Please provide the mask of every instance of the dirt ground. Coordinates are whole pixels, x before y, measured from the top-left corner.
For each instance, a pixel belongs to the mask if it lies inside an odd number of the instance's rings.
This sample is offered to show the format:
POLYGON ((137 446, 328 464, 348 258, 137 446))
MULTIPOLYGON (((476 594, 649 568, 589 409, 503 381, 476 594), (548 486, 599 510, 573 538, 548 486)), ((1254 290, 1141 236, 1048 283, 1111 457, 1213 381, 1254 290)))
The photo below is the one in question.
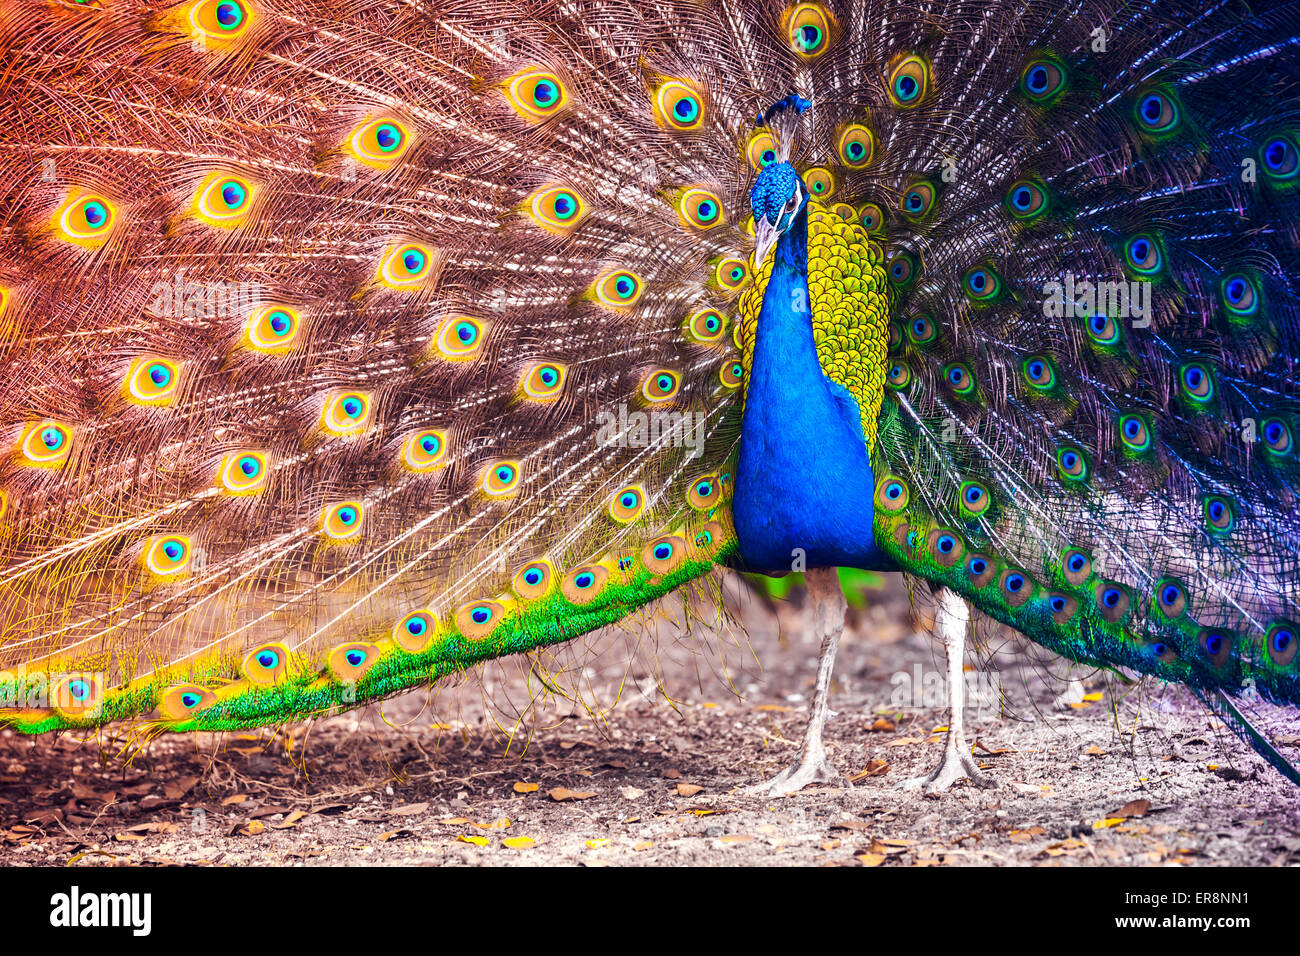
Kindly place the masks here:
MULTIPOLYGON (((1300 792, 1233 738, 1187 693, 1078 672, 993 629, 980 656, 968 656, 968 735, 996 790, 959 784, 940 798, 898 789, 899 782, 930 771, 941 753, 943 651, 930 636, 924 602, 912 611, 901 580, 891 575, 851 617, 837 667, 826 740, 831 761, 847 780, 780 799, 747 796, 740 789, 783 768, 793 756, 805 721, 818 652, 797 593, 772 606, 729 579, 725 589, 738 624, 709 622, 708 606, 668 602, 639 624, 595 635, 550 655, 501 661, 460 682, 317 723, 251 735, 162 737, 140 747, 126 736, 25 738, 0 732, 0 864, 15 865, 696 865, 1282 865, 1300 863, 1300 792)), ((1269 726, 1284 753, 1300 759, 1296 721, 1289 716, 1269 726)))

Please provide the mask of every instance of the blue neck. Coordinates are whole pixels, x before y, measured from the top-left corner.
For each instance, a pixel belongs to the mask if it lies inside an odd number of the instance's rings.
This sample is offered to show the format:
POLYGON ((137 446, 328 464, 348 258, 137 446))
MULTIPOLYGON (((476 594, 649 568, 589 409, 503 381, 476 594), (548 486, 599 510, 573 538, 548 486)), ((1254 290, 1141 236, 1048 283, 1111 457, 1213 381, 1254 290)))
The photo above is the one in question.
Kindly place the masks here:
POLYGON ((806 567, 889 568, 890 563, 874 544, 872 525, 874 481, 856 400, 842 387, 826 378, 819 362, 812 330, 807 270, 807 206, 774 249, 774 263, 761 308, 747 382, 733 509, 743 565, 749 569, 779 573, 799 569, 800 551, 806 567))

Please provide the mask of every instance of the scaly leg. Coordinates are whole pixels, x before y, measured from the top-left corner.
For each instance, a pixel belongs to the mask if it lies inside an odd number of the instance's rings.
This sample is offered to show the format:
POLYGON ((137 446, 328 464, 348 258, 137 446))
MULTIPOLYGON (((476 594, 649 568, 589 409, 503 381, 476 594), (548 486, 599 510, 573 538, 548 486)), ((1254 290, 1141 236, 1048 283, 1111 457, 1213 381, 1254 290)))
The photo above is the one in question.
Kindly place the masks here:
POLYGON ((964 686, 964 645, 970 618, 969 608, 962 596, 947 588, 938 588, 935 593, 937 603, 935 629, 945 645, 947 663, 950 712, 945 751, 937 767, 929 776, 910 779, 901 784, 905 788, 923 789, 928 793, 942 793, 958 780, 969 779, 978 787, 993 787, 997 784, 981 772, 965 746, 963 722, 964 686))
POLYGON ((796 792, 811 783, 843 781, 843 777, 827 762, 821 734, 828 714, 829 686, 835 658, 845 621, 846 603, 836 568, 818 568, 805 572, 806 587, 814 610, 815 626, 822 639, 818 676, 803 744, 793 764, 774 778, 746 789, 747 793, 758 795, 783 796, 796 792))

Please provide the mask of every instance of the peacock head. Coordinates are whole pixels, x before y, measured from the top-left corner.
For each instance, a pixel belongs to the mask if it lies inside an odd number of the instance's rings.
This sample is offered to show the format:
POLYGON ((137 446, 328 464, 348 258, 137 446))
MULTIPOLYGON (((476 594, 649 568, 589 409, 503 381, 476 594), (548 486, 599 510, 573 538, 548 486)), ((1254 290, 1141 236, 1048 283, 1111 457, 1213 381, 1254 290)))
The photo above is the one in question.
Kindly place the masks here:
POLYGON ((809 193, 799 174, 789 162, 777 162, 763 169, 751 190, 750 197, 755 229, 754 267, 759 268, 779 239, 793 224, 808 201, 809 193))

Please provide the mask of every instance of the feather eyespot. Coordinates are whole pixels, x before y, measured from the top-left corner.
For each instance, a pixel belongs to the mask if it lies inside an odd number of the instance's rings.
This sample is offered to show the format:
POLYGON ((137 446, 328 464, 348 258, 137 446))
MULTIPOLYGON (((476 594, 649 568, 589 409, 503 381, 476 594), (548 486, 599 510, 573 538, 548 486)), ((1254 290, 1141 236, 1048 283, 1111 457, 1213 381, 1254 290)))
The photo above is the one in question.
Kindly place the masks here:
POLYGON ((887 276, 892 285, 901 289, 909 287, 915 280, 919 271, 919 261, 914 254, 906 250, 899 250, 892 255, 887 262, 887 276))
POLYGON ((418 610, 408 614, 396 623, 392 632, 392 639, 398 646, 409 653, 420 653, 427 649, 432 639, 438 631, 438 619, 428 610, 418 610))
POLYGON ((1048 211, 1049 204, 1047 191, 1039 184, 1031 180, 1021 180, 1013 184, 1008 191, 1005 201, 1006 208, 1014 219, 1026 221, 1038 218, 1048 211))
POLYGON ((739 388, 743 381, 744 369, 740 361, 732 360, 727 360, 720 366, 719 377, 723 387, 730 390, 739 388))
POLYGON ((931 531, 927 539, 928 550, 932 558, 942 567, 951 567, 961 560, 965 552, 965 547, 961 538, 953 532, 945 529, 931 531))
POLYGON ((566 87, 557 75, 538 66, 530 66, 509 78, 504 85, 504 91, 510 105, 521 118, 529 122, 540 123, 556 115, 566 106, 568 99, 566 87))
POLYGON ((163 693, 158 706, 163 717, 173 721, 186 721, 212 706, 218 700, 213 692, 197 684, 181 684, 169 688, 163 693))
POLYGON ((1278 457, 1289 456, 1294 449, 1294 439, 1292 429, 1286 422, 1279 418, 1273 417, 1262 420, 1260 427, 1260 433, 1265 446, 1265 450, 1271 455, 1278 457))
POLYGON ((965 571, 973 586, 977 588, 986 587, 993 579, 996 573, 994 562, 987 556, 980 554, 972 554, 967 557, 965 564, 965 571))
POLYGON ((899 210, 905 218, 914 223, 924 220, 933 212, 935 203, 936 193, 935 187, 930 182, 922 180, 912 184, 905 189, 899 201, 899 210))
POLYGON ((566 599, 575 604, 584 605, 591 603, 600 595, 609 577, 608 569, 598 564, 582 566, 564 578, 561 584, 561 590, 566 599))
POLYGON ((241 669, 246 679, 254 683, 264 685, 274 684, 284 679, 288 672, 289 656, 288 649, 281 643, 271 643, 254 648, 244 658, 241 669))
POLYGON ((1055 386, 1056 378, 1054 366, 1050 358, 1046 356, 1041 355, 1027 357, 1022 363, 1021 368, 1025 379, 1032 388, 1041 391, 1049 391, 1055 386))
POLYGON ((1087 457, 1081 449, 1067 446, 1058 450, 1056 457, 1058 472, 1062 478, 1072 482, 1082 483, 1088 479, 1089 469, 1087 457))
POLYGON ((644 510, 645 500, 644 490, 639 486, 628 486, 615 493, 609 502, 608 511, 611 518, 621 524, 627 524, 636 520, 644 510))
POLYGON ((100 715, 103 699, 103 679, 100 674, 91 672, 73 672, 60 675, 56 678, 51 674, 50 687, 50 701, 53 708, 65 716, 74 719, 94 719, 100 715))
POLYGON ((726 223, 726 215, 720 198, 713 191, 700 187, 694 187, 684 191, 678 200, 677 209, 680 219, 687 227, 699 230, 707 230, 726 223))
POLYGON ((536 600, 546 596, 552 589, 555 571, 549 561, 543 559, 528 563, 515 574, 511 585, 518 595, 526 600, 536 600))
POLYGON ((427 472, 445 465, 448 445, 445 433, 434 429, 425 429, 413 433, 404 441, 402 451, 402 464, 410 470, 417 472, 427 472))
POLYGON ((869 128, 861 124, 850 124, 841 129, 837 139, 837 152, 841 162, 850 169, 860 169, 870 164, 874 154, 874 138, 869 128))
POLYGON ((181 374, 181 364, 156 356, 143 356, 134 360, 128 370, 123 387, 123 393, 126 400, 134 404, 150 406, 160 406, 170 404, 176 396, 181 374))
POLYGON ((988 267, 980 266, 968 271, 963 279, 963 288, 968 298, 975 302, 988 302, 998 297, 1002 289, 1002 281, 997 272, 988 267))
POLYGON ((1068 71, 1065 65, 1055 57, 1041 55, 1030 60, 1021 72, 1020 81, 1020 90, 1029 100, 1039 105, 1048 105, 1064 91, 1068 82, 1068 71))
POLYGON ((1119 420, 1119 434, 1121 442, 1127 451, 1134 453, 1145 453, 1151 449, 1153 441, 1152 429, 1148 421, 1143 415, 1135 413, 1128 413, 1121 416, 1119 420))
POLYGON ((1062 557, 1062 572, 1068 583, 1077 587, 1083 584, 1090 576, 1092 572, 1092 565, 1091 558, 1084 552, 1076 548, 1066 549, 1062 557))
POLYGON ((96 249, 105 243, 113 231, 117 218, 117 209, 112 201, 100 194, 73 192, 55 212, 51 224, 56 234, 64 240, 88 249, 96 249))
POLYGON ((370 420, 371 406, 370 396, 366 393, 355 391, 340 391, 328 396, 322 410, 321 424, 324 430, 332 434, 341 436, 358 434, 367 428, 370 420))
POLYGON ((435 259, 432 249, 422 244, 413 242, 392 244, 385 252, 381 258, 376 277, 378 282, 388 288, 399 291, 406 291, 417 289, 423 285, 432 273, 435 259))
POLYGON ((1219 284, 1220 299, 1230 319, 1245 319, 1258 312, 1261 298, 1256 281, 1251 277, 1243 273, 1234 273, 1224 277, 1219 284))
POLYGON ((749 277, 749 268, 745 260, 735 257, 726 257, 719 261, 715 270, 714 278, 718 286, 725 291, 729 292, 734 291, 742 287, 749 277))
POLYGON ((666 402, 672 400, 677 394, 681 384, 679 375, 674 370, 660 369, 651 372, 643 382, 641 390, 642 397, 647 401, 654 403, 666 402))
POLYGON ((987 488, 980 482, 969 480, 961 483, 958 490, 958 507, 963 517, 969 520, 977 519, 987 513, 992 503, 992 498, 987 488))
POLYGON ((567 367, 561 363, 543 362, 534 365, 525 371, 520 384, 523 394, 532 401, 547 402, 556 400, 563 390, 567 371, 567 367))
POLYGON ((711 474, 696 478, 691 484, 687 492, 687 502, 691 508, 700 511, 708 511, 716 507, 721 503, 723 496, 723 486, 719 476, 711 474))
POLYGON ((1078 601, 1074 598, 1067 595, 1051 594, 1048 600, 1048 606, 1052 613, 1053 619, 1058 625, 1065 625, 1071 620, 1077 611, 1078 601))
POLYGON ((356 501, 348 501, 327 506, 322 510, 320 525, 321 533, 329 540, 335 542, 345 542, 353 540, 359 536, 363 529, 365 513, 363 504, 356 501))
POLYGON ((901 512, 907 508, 910 496, 907 485, 899 479, 894 477, 886 477, 878 483, 875 495, 875 506, 880 510, 891 513, 901 512))
POLYGON ((1179 371, 1179 385, 1181 394, 1190 401, 1199 404, 1203 404, 1212 400, 1215 392, 1214 380, 1211 370, 1205 363, 1193 362, 1182 366, 1179 371))
POLYGON ((698 131, 703 125, 706 115, 704 98, 700 91, 683 79, 667 79, 656 90, 653 97, 654 111, 656 118, 660 125, 674 131, 685 132, 698 131))
POLYGON ((1010 607, 1019 607, 1026 603, 1033 594, 1035 587, 1034 583, 1024 572, 1014 568, 1008 568, 1001 573, 999 583, 1003 598, 1010 607))
POLYGON ((1297 147, 1297 141, 1293 135, 1278 135, 1268 139, 1260 146, 1259 155, 1265 175, 1268 179, 1281 183, 1296 179, 1300 169, 1300 151, 1297 147))
POLYGON ((1269 659, 1275 667, 1289 667, 1295 659, 1299 642, 1297 635, 1300 631, 1295 625, 1287 621, 1276 621, 1270 627, 1265 638, 1266 651, 1269 659))
POLYGON ((891 389, 900 390, 907 388, 912 380, 912 374, 907 364, 902 362, 893 362, 887 371, 886 382, 891 389))
POLYGON ((607 308, 617 311, 623 311, 633 306, 644 292, 643 283, 639 276, 627 270, 620 269, 603 274, 595 283, 594 294, 597 301, 607 308))
POLYGON ((378 662, 379 650, 376 645, 364 642, 348 642, 334 648, 327 657, 327 664, 337 680, 344 682, 359 681, 378 662))
POLYGON ((257 188, 251 180, 233 173, 219 171, 210 174, 202 181, 196 193, 191 209, 194 216, 207 224, 222 228, 234 228, 245 224, 251 213, 257 188))
POLYGON ((437 351, 442 358, 454 361, 468 361, 478 357, 486 338, 489 324, 472 316, 451 316, 443 322, 435 341, 437 351))
POLYGON ((357 127, 350 135, 346 143, 346 152, 356 160, 375 169, 388 170, 397 164, 410 148, 411 137, 403 123, 395 118, 386 116, 368 120, 357 127))
POLYGON ((245 328, 245 345, 254 350, 272 354, 283 353, 293 348, 302 324, 297 310, 283 306, 271 306, 252 313, 245 328))
POLYGON ((528 213, 533 222, 542 228, 554 234, 566 236, 571 234, 586 216, 588 211, 586 203, 577 191, 565 185, 552 185, 541 189, 534 193, 528 202, 528 213))
POLYGON ((72 447, 73 430, 71 426, 54 420, 44 420, 27 425, 19 439, 18 448, 24 464, 52 468, 60 467, 66 462, 72 447))
POLYGON ((778 145, 774 136, 769 132, 763 129, 756 129, 749 136, 746 142, 745 153, 747 160, 757 172, 778 161, 778 145))
POLYGON ((698 343, 711 345, 719 343, 723 339, 726 329, 726 321, 718 311, 713 309, 703 309, 692 313, 685 325, 685 330, 688 337, 698 343))
POLYGON ((823 167, 812 167, 805 171, 802 177, 811 194, 819 199, 824 199, 833 194, 835 187, 835 179, 830 170, 823 167))
POLYGON ((877 204, 868 202, 858 207, 857 212, 858 221, 869 234, 877 235, 883 232, 885 224, 885 217, 883 209, 877 204))
POLYGON ((1154 91, 1139 97, 1135 106, 1134 115, 1141 131, 1156 136, 1165 136, 1175 131, 1181 123, 1181 108, 1172 93, 1163 91, 1154 91))
POLYGON ((961 363, 953 363, 944 367, 943 372, 945 378, 955 395, 964 398, 971 398, 976 392, 976 383, 974 378, 967 366, 961 363))
POLYGON ((1238 517, 1236 503, 1231 499, 1222 495, 1207 495, 1203 503, 1203 512, 1206 530, 1214 535, 1226 535, 1231 533, 1235 528, 1238 517))
POLYGON ((1120 325, 1114 317, 1100 313, 1094 313, 1087 321, 1085 325, 1088 335, 1097 345, 1109 347, 1118 344, 1120 340, 1120 325))
POLYGON ((149 572, 160 578, 171 578, 184 573, 189 569, 193 556, 193 548, 189 539, 185 536, 177 534, 166 534, 153 537, 146 542, 142 557, 144 565, 149 572))
POLYGON ((835 22, 826 8, 819 3, 808 2, 799 4, 788 10, 784 16, 785 32, 791 50, 804 60, 815 59, 827 51, 834 39, 836 28, 835 22))
POLYGON ((232 495, 248 495, 260 493, 266 486, 270 471, 267 454, 259 451, 242 451, 226 454, 218 471, 218 484, 225 493, 232 495))
POLYGON ((491 497, 497 498, 512 495, 519 490, 521 478, 521 467, 518 461, 504 460, 490 463, 483 470, 480 486, 484 493, 491 497))
POLYGON ((1232 658, 1232 652, 1234 644, 1234 635, 1229 631, 1219 628, 1205 628, 1198 633, 1197 640, 1199 648, 1206 658, 1209 664, 1216 669, 1220 669, 1227 665, 1232 658))
POLYGON ((1164 265, 1164 254, 1161 246, 1155 235, 1148 233, 1142 233, 1132 237, 1123 245, 1126 264, 1132 272, 1140 276, 1151 276, 1160 272, 1164 265))
POLYGON ((678 535, 665 535, 649 543, 641 550, 641 563, 654 574, 659 575, 668 573, 680 566, 688 558, 684 539, 678 535))
POLYGON ((887 92, 895 107, 904 108, 911 108, 925 100, 929 92, 930 74, 928 62, 920 56, 910 55, 899 60, 889 73, 887 92))
POLYGON ((482 640, 489 636, 504 619, 506 615, 506 607, 498 601, 487 600, 472 602, 461 607, 455 614, 455 621, 463 637, 471 641, 482 640))
POLYGON ((245 0, 199 0, 189 8, 188 21, 196 37, 208 45, 224 46, 244 35, 255 20, 255 9, 245 0))
POLYGON ((1105 620, 1111 623, 1117 623, 1127 614, 1130 603, 1130 596, 1126 589, 1113 582, 1101 581, 1096 586, 1094 592, 1099 612, 1105 620))
POLYGON ((1186 591, 1181 582, 1168 578, 1158 581, 1155 588, 1155 604, 1163 616, 1169 619, 1176 619, 1182 616, 1188 608, 1188 599, 1186 591))

